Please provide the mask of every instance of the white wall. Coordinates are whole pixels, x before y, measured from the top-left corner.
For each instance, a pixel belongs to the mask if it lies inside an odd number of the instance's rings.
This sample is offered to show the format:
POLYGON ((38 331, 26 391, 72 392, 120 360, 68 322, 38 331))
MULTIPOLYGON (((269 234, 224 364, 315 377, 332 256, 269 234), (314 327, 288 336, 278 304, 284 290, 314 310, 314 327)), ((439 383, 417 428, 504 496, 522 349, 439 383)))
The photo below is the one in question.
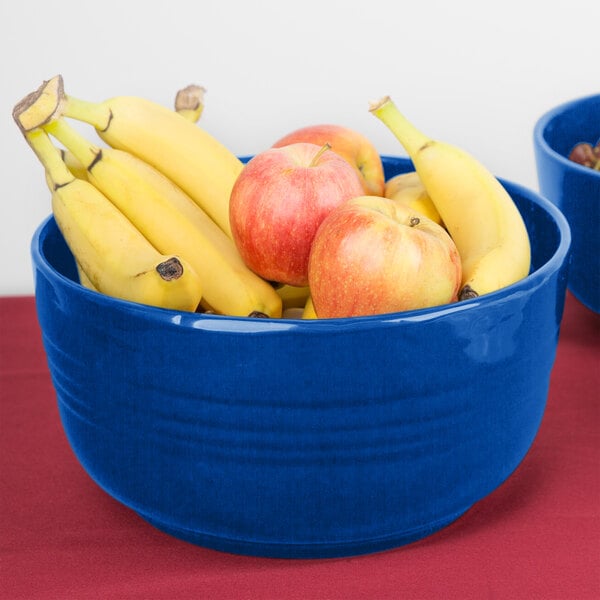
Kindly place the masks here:
POLYGON ((22 2, 2 2, 0 6, 0 166, 3 188, 0 206, 2 273, 0 295, 29 294, 34 290, 28 246, 34 229, 49 212, 49 201, 42 170, 11 118, 13 104, 57 72, 64 76, 66 92, 95 101, 121 94, 140 95, 171 107, 176 90, 192 82, 204 85, 208 91, 202 125, 238 154, 256 153, 296 127, 321 122, 341 123, 365 133, 384 154, 405 154, 385 127, 368 112, 368 102, 388 93, 411 120, 431 136, 455 143, 474 153, 497 175, 537 189, 531 130, 537 117, 555 104, 600 91, 600 74, 596 60, 600 13, 599 0, 477 2, 473 0, 435 0, 404 2, 397 0, 301 0, 167 1, 63 0, 59 2, 29 0, 22 2))

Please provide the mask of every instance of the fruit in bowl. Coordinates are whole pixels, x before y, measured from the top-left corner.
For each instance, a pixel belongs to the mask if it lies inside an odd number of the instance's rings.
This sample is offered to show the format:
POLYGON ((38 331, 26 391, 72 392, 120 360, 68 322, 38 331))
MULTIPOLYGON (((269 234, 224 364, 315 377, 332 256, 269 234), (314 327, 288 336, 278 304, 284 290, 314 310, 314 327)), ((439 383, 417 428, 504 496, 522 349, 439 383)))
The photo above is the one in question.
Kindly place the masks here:
POLYGON ((332 209, 349 199, 361 195, 363 191, 362 185, 355 171, 348 162, 330 149, 329 145, 320 146, 310 143, 299 142, 276 148, 268 149, 256 155, 247 163, 234 184, 230 198, 230 220, 233 237, 243 260, 252 270, 267 280, 297 286, 305 286, 308 282, 308 264, 310 249, 316 232, 322 221, 332 209))
POLYGON ((572 161, 591 168, 597 171, 600 171, 600 140, 598 140, 594 146, 588 142, 580 142, 575 145, 569 154, 568 158, 572 161))
POLYGON ((322 146, 328 143, 334 152, 338 154, 354 167, 363 185, 363 194, 372 195, 383 195, 385 184, 384 172, 379 153, 371 141, 365 136, 356 130, 336 124, 318 124, 303 127, 289 133, 274 143, 272 147, 279 147, 299 142, 312 143, 322 146))
POLYGON ((348 201, 335 209, 326 217, 317 232, 311 249, 308 272, 310 288, 316 314, 321 318, 359 316, 398 312, 445 304, 456 300, 461 283, 461 261, 454 242, 445 229, 430 219, 393 200, 376 196, 362 196, 348 201))

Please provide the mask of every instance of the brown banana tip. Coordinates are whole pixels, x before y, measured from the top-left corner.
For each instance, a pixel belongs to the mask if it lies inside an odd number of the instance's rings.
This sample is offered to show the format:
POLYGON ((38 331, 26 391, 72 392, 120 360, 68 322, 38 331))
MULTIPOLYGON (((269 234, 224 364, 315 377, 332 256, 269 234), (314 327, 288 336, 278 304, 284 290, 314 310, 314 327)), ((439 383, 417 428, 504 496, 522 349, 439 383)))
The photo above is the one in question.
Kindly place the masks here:
POLYGON ((177 111, 182 110, 196 110, 203 103, 204 95, 207 92, 205 87, 193 84, 190 84, 177 92, 175 100, 175 108, 177 111))
POLYGON ((156 270, 162 279, 166 281, 170 281, 178 279, 183 275, 184 270, 183 266, 180 261, 177 257, 170 257, 170 258, 160 263, 156 266, 156 270))
POLYGON ((471 286, 467 284, 460 291, 458 297, 458 301, 462 301, 474 298, 479 297, 479 295, 471 286))

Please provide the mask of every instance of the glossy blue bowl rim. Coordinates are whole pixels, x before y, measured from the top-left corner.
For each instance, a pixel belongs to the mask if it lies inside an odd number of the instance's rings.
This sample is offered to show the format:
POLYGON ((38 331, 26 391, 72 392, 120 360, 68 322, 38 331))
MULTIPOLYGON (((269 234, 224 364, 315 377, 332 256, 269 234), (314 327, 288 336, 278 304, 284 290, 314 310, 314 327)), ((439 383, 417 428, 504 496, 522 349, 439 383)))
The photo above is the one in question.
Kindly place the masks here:
MULTIPOLYGON (((124 311, 148 319, 183 327, 197 328, 200 320, 201 327, 215 331, 266 334, 295 329, 301 332, 320 331, 324 329, 374 329, 379 326, 386 327, 391 323, 420 322, 438 319, 447 314, 468 310, 482 304, 502 303, 508 298, 528 293, 559 270, 568 257, 571 243, 571 234, 569 224, 560 210, 548 200, 536 192, 517 183, 498 178, 509 191, 513 190, 541 207, 555 222, 561 239, 553 255, 542 265, 523 279, 509 286, 483 296, 462 301, 423 309, 369 316, 323 319, 253 318, 178 311, 151 306, 114 298, 88 289, 55 270, 42 254, 39 241, 48 223, 54 218, 50 214, 37 228, 31 242, 31 253, 34 265, 50 281, 55 285, 74 289, 98 305, 111 306, 121 305, 124 311)), ((382 160, 394 161, 403 166, 411 165, 409 158, 382 154, 382 160)))
POLYGON ((600 178, 600 172, 576 163, 557 151, 548 144, 544 135, 547 127, 550 123, 561 117, 565 113, 576 108, 581 105, 593 100, 600 100, 600 94, 593 94, 567 101, 556 106, 544 113, 537 121, 534 126, 534 141, 538 146, 543 151, 554 159, 564 167, 570 169, 583 175, 600 178))

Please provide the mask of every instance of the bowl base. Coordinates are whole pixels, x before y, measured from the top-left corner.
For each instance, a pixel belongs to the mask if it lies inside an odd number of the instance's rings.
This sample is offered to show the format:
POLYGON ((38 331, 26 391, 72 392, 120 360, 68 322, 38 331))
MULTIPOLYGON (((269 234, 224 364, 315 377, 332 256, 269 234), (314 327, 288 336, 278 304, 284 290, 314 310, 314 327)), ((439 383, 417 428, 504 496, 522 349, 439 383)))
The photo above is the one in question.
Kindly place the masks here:
POLYGON ((286 543, 253 541, 222 537, 173 526, 139 512, 137 514, 148 523, 157 529, 176 538, 205 548, 233 554, 269 558, 312 559, 348 557, 374 553, 400 547, 427 537, 448 526, 466 513, 472 506, 469 506, 463 510, 429 524, 409 530, 374 538, 344 542, 286 543))

